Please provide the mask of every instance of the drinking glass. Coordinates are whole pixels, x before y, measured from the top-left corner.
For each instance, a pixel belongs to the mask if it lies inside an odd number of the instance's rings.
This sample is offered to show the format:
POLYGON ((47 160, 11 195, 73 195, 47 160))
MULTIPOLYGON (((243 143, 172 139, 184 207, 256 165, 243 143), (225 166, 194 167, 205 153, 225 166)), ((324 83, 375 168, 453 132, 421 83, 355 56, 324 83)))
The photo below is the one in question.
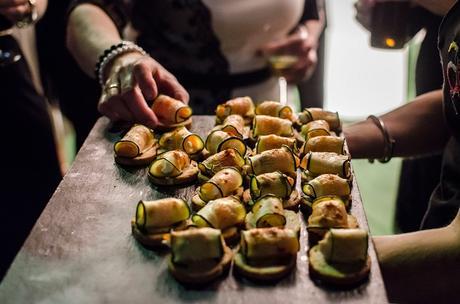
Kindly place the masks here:
POLYGON ((286 105, 288 104, 288 89, 287 82, 285 76, 285 72, 298 62, 298 57, 294 55, 286 55, 282 54, 280 55, 273 55, 268 57, 268 63, 272 74, 278 77, 279 92, 280 92, 279 100, 281 104, 286 105))

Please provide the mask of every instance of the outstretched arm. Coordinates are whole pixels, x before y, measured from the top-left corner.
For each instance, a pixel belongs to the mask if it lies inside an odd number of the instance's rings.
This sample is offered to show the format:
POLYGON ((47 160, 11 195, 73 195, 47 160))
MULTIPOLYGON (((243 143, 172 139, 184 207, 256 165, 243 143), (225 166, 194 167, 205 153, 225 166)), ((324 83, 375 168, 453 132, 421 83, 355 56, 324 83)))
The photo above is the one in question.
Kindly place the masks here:
POLYGON ((397 235, 374 237, 374 243, 390 301, 400 303, 414 303, 418 302, 435 303, 446 303, 458 298, 458 281, 460 277, 460 211, 453 222, 447 227, 397 235))
MULTIPOLYGON (((449 132, 445 124, 442 105, 442 91, 438 90, 419 96, 413 101, 386 114, 381 117, 385 124, 390 135, 395 139, 394 156, 410 156, 434 153, 442 150, 446 143, 449 136, 449 132)), ((353 158, 382 158, 384 149, 384 140, 381 132, 375 124, 370 120, 366 120, 344 128, 344 132, 351 154, 353 158)))

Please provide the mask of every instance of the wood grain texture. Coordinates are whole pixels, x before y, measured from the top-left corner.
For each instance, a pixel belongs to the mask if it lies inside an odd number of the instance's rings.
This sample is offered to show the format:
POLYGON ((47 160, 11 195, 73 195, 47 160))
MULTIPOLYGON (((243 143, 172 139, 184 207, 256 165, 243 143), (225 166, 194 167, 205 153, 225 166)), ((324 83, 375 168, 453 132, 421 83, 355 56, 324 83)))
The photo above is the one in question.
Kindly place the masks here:
MULTIPOLYGON (((372 242, 369 251, 372 261, 370 280, 357 288, 347 291, 331 290, 314 284, 308 273, 306 226, 301 230, 301 249, 298 255, 297 270, 288 277, 273 285, 259 285, 234 277, 232 272, 224 279, 202 290, 190 289, 177 283, 168 272, 164 253, 151 252, 138 245, 131 235, 130 221, 134 214, 136 204, 141 199, 154 199, 171 196, 189 199, 194 191, 194 186, 177 190, 171 188, 151 186, 147 178, 145 169, 128 169, 115 165, 113 158, 113 144, 118 136, 108 133, 108 119, 100 118, 80 151, 72 167, 54 194, 0 286, 0 303, 175 303, 182 302, 205 303, 325 303, 329 302, 358 303, 386 303, 387 299, 380 271, 372 242)), ((362 205, 358 187, 354 178, 353 185, 353 203, 352 212, 357 218, 361 227, 368 229, 367 222, 362 205)), ((192 130, 204 136, 214 123, 213 116, 195 116, 192 130)))

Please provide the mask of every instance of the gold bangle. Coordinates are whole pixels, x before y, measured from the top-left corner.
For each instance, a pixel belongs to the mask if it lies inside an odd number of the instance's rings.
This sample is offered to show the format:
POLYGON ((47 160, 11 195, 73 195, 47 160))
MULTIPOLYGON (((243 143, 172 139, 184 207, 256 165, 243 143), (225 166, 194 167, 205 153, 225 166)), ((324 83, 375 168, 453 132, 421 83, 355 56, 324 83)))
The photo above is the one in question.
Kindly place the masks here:
MULTIPOLYGON (((371 119, 371 121, 378 127, 382 134, 384 140, 384 144, 383 157, 379 159, 376 159, 381 163, 386 163, 390 161, 393 155, 394 149, 395 141, 390 135, 382 119, 374 115, 371 115, 367 117, 367 119, 371 119)), ((374 159, 369 159, 369 163, 374 163, 374 159)))

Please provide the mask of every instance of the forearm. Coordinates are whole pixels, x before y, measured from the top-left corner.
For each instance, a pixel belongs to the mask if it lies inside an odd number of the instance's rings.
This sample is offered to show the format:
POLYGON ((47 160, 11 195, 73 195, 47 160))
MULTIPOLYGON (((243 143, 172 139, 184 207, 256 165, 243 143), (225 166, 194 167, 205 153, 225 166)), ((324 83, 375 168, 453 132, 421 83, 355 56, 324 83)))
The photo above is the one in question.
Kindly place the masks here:
POLYGON ((444 302, 457 296, 456 286, 460 275, 460 230, 457 223, 444 228, 416 232, 398 235, 374 237, 374 243, 390 301, 395 302, 416 302, 423 298, 425 303, 444 302))
POLYGON ((69 17, 67 28, 67 47, 74 57, 80 66, 89 76, 94 77, 94 68, 100 55, 106 49, 115 44, 120 42, 121 38, 115 25, 111 19, 103 10, 96 6, 91 4, 83 4, 76 7, 72 12, 69 17))
POLYGON ((456 1, 457 0, 442 0, 444 1, 436 0, 413 0, 413 2, 427 9, 435 14, 442 16, 444 16, 456 1))
MULTIPOLYGON (((396 141, 393 153, 394 156, 411 156, 435 153, 441 151, 445 145, 449 136, 449 133, 444 120, 442 104, 442 91, 438 90, 419 96, 413 101, 393 111, 381 116, 391 137, 396 141)), ((344 128, 344 132, 351 154, 353 158, 379 158, 383 156, 384 146, 384 142, 382 134, 378 127, 370 120, 366 120, 344 128)))

